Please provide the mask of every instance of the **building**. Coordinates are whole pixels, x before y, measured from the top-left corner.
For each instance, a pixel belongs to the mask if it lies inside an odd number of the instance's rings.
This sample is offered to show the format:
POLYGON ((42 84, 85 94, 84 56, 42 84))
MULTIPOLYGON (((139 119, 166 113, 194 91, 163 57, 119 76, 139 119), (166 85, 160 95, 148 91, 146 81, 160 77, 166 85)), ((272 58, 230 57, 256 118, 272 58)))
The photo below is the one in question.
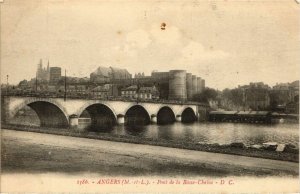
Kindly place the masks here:
POLYGON ((270 92, 271 104, 274 104, 274 106, 279 106, 277 105, 284 106, 288 103, 292 101, 293 97, 292 95, 292 91, 289 89, 289 85, 287 84, 276 84, 270 92))
POLYGON ((262 82, 250 82, 250 83, 248 87, 253 88, 259 88, 270 89, 270 87, 266 84, 265 84, 262 82))
POLYGON ((192 100, 193 98, 193 88, 192 77, 192 73, 187 73, 186 76, 186 80, 187 94, 187 98, 188 100, 192 100))
POLYGON ((36 78, 39 80, 42 80, 49 81, 50 77, 49 62, 48 60, 48 63, 47 68, 43 68, 42 59, 40 59, 40 64, 39 62, 36 74, 36 78))
POLYGON ((61 78, 61 68, 59 67, 50 67, 50 83, 57 83, 61 78))
POLYGON ((131 86, 130 86, 121 90, 121 96, 125 98, 134 99, 141 99, 148 100, 155 99, 159 99, 159 93, 158 89, 154 86, 150 87, 140 87, 140 89, 137 85, 133 85, 131 86))
POLYGON ((299 101, 299 81, 295 81, 291 83, 280 83, 275 85, 270 93, 271 106, 272 110, 276 110, 277 111, 279 109, 283 111, 290 112, 297 112, 297 104, 299 101))
MULTIPOLYGON (((90 74, 90 84, 112 84, 119 88, 121 95, 127 98, 136 98, 134 92, 138 90, 134 86, 142 85, 146 87, 151 87, 154 85, 158 91, 160 99, 181 100, 191 100, 196 93, 197 95, 198 88, 197 83, 197 76, 193 76, 189 73, 184 70, 171 70, 167 72, 163 72, 153 71, 150 76, 147 76, 143 73, 136 73, 133 79, 129 72, 125 69, 116 68, 112 67, 103 67, 99 66, 95 71, 90 74), (192 77, 195 77, 196 79, 194 80, 195 84, 193 84, 192 77)), ((205 80, 198 77, 199 87, 200 92, 200 85, 203 92, 205 85, 205 80)))
POLYGON ((90 74, 90 81, 94 83, 108 83, 110 81, 111 75, 111 69, 106 67, 98 67, 95 71, 90 74))
POLYGON ((113 81, 115 79, 131 79, 132 77, 132 75, 125 69, 110 67, 112 73, 112 77, 113 81))
POLYGON ((121 91, 121 96, 124 98, 136 99, 138 97, 137 90, 138 92, 138 87, 137 85, 133 85, 126 88, 123 88, 121 91))
POLYGON ((159 93, 158 89, 154 86, 150 87, 142 87, 140 88, 138 93, 139 99, 159 99, 159 93))
POLYGON ((264 110, 269 108, 270 104, 270 97, 269 93, 271 88, 267 85, 262 82, 258 82, 256 83, 250 83, 250 85, 246 87, 244 87, 244 97, 245 107, 248 107, 253 110, 264 110))
POLYGON ((197 77, 196 80, 197 78, 197 93, 199 94, 203 92, 202 81, 201 77, 197 77))
POLYGON ((205 85, 205 80, 203 79, 201 79, 201 91, 203 92, 204 91, 206 86, 205 85))
POLYGON ((19 88, 23 90, 29 90, 33 88, 34 87, 30 86, 30 82, 27 81, 27 80, 23 80, 19 82, 18 87, 19 88))
POLYGON ((144 72, 143 73, 139 73, 135 74, 134 78, 144 78, 145 77, 144 72))
POLYGON ((169 80, 169 72, 160 72, 154 71, 151 73, 151 77, 156 80, 169 80))
POLYGON ((67 91, 70 95, 75 96, 84 96, 88 95, 89 87, 88 85, 82 84, 75 84, 77 85, 73 84, 74 85, 67 84, 67 91))
POLYGON ((69 84, 80 85, 85 84, 89 84, 90 80, 89 78, 85 77, 75 77, 67 76, 67 83, 69 84))
POLYGON ((110 96, 112 85, 110 84, 104 84, 106 85, 98 86, 96 87, 91 90, 90 93, 91 93, 93 97, 100 98, 108 98, 110 96))
POLYGON ((186 82, 187 84, 186 75, 186 70, 170 70, 169 73, 169 100, 183 100, 183 101, 187 99, 187 91, 186 82))
POLYGON ((292 114, 299 114, 299 100, 297 101, 291 102, 287 104, 286 105, 285 109, 285 113, 292 114))
POLYGON ((158 89, 160 93, 161 98, 165 99, 174 100, 191 100, 195 94, 201 93, 201 91, 204 91, 205 85, 205 80, 190 73, 188 73, 184 70, 171 70, 168 72, 163 72, 153 71, 151 74, 152 81, 153 83, 157 83, 158 89))
POLYGON ((296 81, 295 81, 289 84, 290 91, 291 90, 292 90, 293 96, 297 96, 298 95, 299 97, 299 80, 298 80, 296 81))
MULTIPOLYGON (((63 79, 62 73, 60 67, 49 67, 49 61, 47 69, 42 69, 42 60, 39 65, 37 74, 39 78, 47 77, 45 72, 49 72, 49 80, 46 84, 63 86, 66 80, 67 85, 73 87, 68 91, 74 94, 84 95, 93 91, 97 97, 102 96, 111 96, 116 97, 121 95, 127 98, 134 98, 153 99, 155 98, 184 101, 188 100, 192 100, 197 91, 203 91, 205 84, 204 80, 197 76, 186 72, 186 70, 171 70, 167 72, 163 72, 153 71, 150 76, 146 75, 142 72, 135 74, 133 79, 131 74, 125 69, 110 67, 105 67, 101 66, 91 73, 89 78, 69 77, 63 79), (108 92, 101 86, 108 84, 113 85, 113 94, 103 94, 108 92), (147 88, 137 89, 137 86, 142 86, 147 88), (140 96, 136 96, 138 92, 141 92, 140 96), (85 89, 88 88, 94 88, 93 90, 85 89), (77 89, 79 84, 81 89, 77 89), (151 88, 155 85, 155 89, 151 88), (160 94, 158 97, 156 93, 160 94), (100 85, 101 87, 95 87, 100 85)), ((43 81, 38 81, 39 85, 41 85, 43 81)))
POLYGON ((126 69, 122 69, 118 68, 110 67, 109 68, 100 66, 95 71, 90 74, 90 81, 94 83, 107 83, 111 82, 115 80, 130 79, 132 78, 132 76, 126 69))

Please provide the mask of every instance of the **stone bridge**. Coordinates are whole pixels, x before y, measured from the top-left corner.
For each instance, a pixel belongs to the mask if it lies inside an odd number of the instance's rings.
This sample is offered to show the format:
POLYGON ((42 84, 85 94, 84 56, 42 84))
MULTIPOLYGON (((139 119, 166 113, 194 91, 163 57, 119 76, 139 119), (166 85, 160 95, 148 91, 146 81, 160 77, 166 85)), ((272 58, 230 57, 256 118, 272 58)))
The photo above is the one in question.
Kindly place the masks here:
POLYGON ((178 104, 170 103, 148 102, 116 101, 85 99, 67 99, 66 101, 62 98, 50 98, 28 97, 5 96, 1 98, 2 108, 2 122, 8 123, 13 119, 17 112, 27 106, 31 107, 36 113, 39 118, 41 126, 50 127, 63 127, 78 128, 81 120, 88 117, 90 120, 90 126, 97 128, 108 125, 123 124, 149 124, 151 123, 166 124, 174 122, 192 122, 205 119, 207 106, 194 104, 178 104))

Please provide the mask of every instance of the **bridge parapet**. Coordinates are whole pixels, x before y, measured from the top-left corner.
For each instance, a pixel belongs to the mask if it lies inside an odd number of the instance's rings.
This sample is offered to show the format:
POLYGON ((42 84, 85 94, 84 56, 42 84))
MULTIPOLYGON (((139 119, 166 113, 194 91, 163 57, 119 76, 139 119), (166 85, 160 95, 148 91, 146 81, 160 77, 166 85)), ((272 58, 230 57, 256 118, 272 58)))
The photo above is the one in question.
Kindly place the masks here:
MULTIPOLYGON (((75 99, 84 100, 91 100, 110 101, 114 101, 133 102, 138 102, 143 103, 141 102, 150 103, 156 103, 167 104, 186 105, 195 105, 203 107, 209 107, 209 104, 200 102, 190 101, 169 100, 161 99, 132 99, 120 97, 106 97, 108 98, 93 97, 89 95, 81 96, 70 94, 67 95, 67 100, 77 100, 75 99)), ((1 94, 2 97, 8 96, 12 97, 29 98, 27 97, 48 99, 50 98, 53 99, 64 99, 64 96, 60 94, 60 95, 54 94, 56 95, 49 95, 45 93, 41 93, 23 94, 17 94, 12 93, 8 94, 1 94)))

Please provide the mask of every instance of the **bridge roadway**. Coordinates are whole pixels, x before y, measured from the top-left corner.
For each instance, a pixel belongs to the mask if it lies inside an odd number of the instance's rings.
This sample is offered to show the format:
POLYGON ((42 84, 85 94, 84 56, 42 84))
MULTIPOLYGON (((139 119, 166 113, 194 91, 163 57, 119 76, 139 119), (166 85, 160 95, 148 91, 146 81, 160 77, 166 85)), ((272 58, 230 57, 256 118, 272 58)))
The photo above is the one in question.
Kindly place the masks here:
POLYGON ((31 107, 36 113, 39 118, 41 127, 69 127, 78 130, 86 130, 87 127, 92 128, 96 128, 118 124, 146 124, 155 123, 164 124, 171 123, 176 121, 181 122, 193 122, 199 120, 203 120, 206 116, 208 106, 206 105, 188 102, 184 103, 164 102, 145 102, 113 100, 85 99, 70 99, 64 100, 64 98, 29 97, 11 96, 3 96, 1 101, 2 121, 8 124, 20 110, 26 106, 31 107), (81 126, 80 124, 81 118, 90 118, 91 120, 89 126, 81 126))

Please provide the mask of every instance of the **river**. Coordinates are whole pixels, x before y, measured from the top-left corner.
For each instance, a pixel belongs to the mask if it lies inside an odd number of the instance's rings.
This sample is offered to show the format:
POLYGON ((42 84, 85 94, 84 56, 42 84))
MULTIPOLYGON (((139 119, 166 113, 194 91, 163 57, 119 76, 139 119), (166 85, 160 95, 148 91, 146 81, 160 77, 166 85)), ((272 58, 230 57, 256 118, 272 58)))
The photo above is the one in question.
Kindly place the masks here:
MULTIPOLYGON (((269 141, 286 144, 289 143, 299 146, 299 124, 292 123, 274 124, 258 124, 236 123, 223 123, 201 122, 195 122, 191 124, 184 124, 176 121, 175 123, 167 125, 162 125, 152 124, 144 126, 135 127, 123 126, 116 126, 112 127, 107 130, 102 130, 101 133, 108 133, 120 135, 142 137, 156 139, 162 139, 182 142, 207 143, 212 144, 216 143, 221 144, 229 144, 235 142, 242 142, 247 145, 257 144, 261 144, 269 141)), ((24 117, 16 119, 14 123, 19 123, 20 119, 24 124, 32 123, 36 123, 34 117, 28 117, 24 117)))
POLYGON ((229 144, 235 142, 242 142, 247 145, 260 144, 270 141, 280 143, 291 143, 298 146, 299 144, 299 124, 284 124, 270 125, 235 123, 200 123, 196 122, 191 124, 184 124, 176 122, 177 123, 166 125, 151 125, 135 127, 123 126, 116 126, 109 130, 101 131, 101 132, 127 136, 127 135, 139 137, 143 137, 155 139, 161 139, 184 142, 207 143, 211 144, 216 143, 221 144, 229 144))

